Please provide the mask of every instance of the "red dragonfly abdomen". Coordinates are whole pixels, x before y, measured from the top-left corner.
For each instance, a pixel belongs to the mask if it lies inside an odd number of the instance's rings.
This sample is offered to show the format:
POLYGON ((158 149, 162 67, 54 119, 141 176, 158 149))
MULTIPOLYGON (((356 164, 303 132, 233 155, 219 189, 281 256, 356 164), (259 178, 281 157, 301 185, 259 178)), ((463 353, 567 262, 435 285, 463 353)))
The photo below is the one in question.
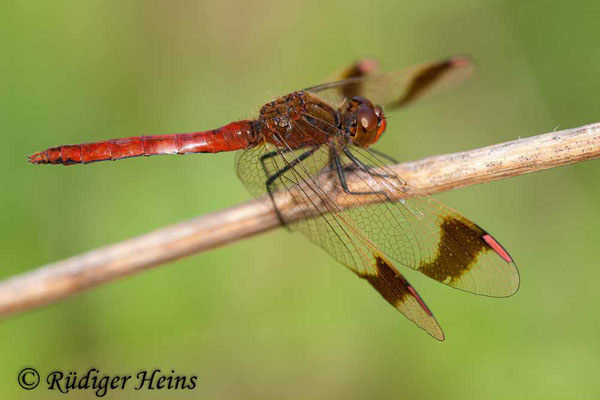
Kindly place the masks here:
POLYGON ((177 134, 129 137, 74 145, 66 145, 53 147, 41 152, 29 156, 29 162, 35 164, 61 164, 65 165, 82 164, 100 161, 121 159, 140 156, 146 156, 166 154, 213 153, 238 150, 248 148, 256 142, 256 134, 253 120, 244 120, 231 123, 217 129, 201 132, 177 134))

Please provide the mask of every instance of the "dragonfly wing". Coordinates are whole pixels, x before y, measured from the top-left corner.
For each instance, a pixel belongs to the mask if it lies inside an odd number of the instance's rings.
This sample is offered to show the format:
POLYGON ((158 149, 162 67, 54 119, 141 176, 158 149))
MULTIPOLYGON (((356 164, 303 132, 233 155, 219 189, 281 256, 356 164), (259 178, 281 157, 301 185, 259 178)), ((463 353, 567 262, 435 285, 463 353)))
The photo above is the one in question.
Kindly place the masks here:
POLYGON ((367 274, 358 276, 367 280, 388 302, 409 319, 432 336, 440 341, 444 340, 444 333, 430 310, 416 291, 399 271, 386 259, 382 255, 375 253, 374 258, 375 270, 367 274))
MULTIPOLYGON (((355 78, 362 78, 380 73, 380 66, 377 60, 370 58, 364 58, 358 60, 351 64, 341 71, 327 80, 327 82, 340 81, 355 78)), ((340 86, 338 92, 345 98, 351 98, 355 96, 362 96, 361 84, 360 79, 359 81, 340 86)))
POLYGON ((368 98, 375 104, 381 104, 388 110, 409 105, 418 99, 440 91, 449 86, 453 86, 463 81, 471 74, 473 67, 472 63, 465 57, 455 57, 445 60, 424 64, 404 70, 387 73, 373 73, 377 69, 370 66, 369 61, 361 60, 343 72, 349 78, 323 84, 306 89, 308 91, 329 99, 349 98, 358 95, 368 98))
POLYGON ((332 179, 322 179, 334 171, 328 170, 331 162, 327 144, 314 149, 292 150, 265 144, 240 152, 236 159, 236 166, 239 177, 253 195, 258 196, 267 192, 265 183, 271 176, 278 176, 270 179, 273 183, 271 189, 275 192, 275 203, 283 218, 291 229, 301 232, 311 241, 324 249, 337 260, 367 281, 393 306, 436 339, 443 340, 444 335, 434 316, 416 291, 384 255, 377 248, 369 239, 367 232, 346 215, 330 194, 335 189, 330 186, 332 179))
POLYGON ((359 170, 356 166, 356 162, 347 158, 343 161, 346 166, 345 173, 346 181, 362 181, 367 190, 384 190, 387 202, 364 201, 364 204, 348 211, 357 224, 369 232, 372 242, 391 258, 440 282, 452 287, 477 294, 495 297, 507 297, 515 293, 519 286, 519 274, 513 259, 497 240, 479 226, 442 203, 424 194, 404 199, 404 192, 420 193, 399 177, 374 154, 366 149, 355 146, 348 148, 350 155, 371 171, 371 175, 359 170))

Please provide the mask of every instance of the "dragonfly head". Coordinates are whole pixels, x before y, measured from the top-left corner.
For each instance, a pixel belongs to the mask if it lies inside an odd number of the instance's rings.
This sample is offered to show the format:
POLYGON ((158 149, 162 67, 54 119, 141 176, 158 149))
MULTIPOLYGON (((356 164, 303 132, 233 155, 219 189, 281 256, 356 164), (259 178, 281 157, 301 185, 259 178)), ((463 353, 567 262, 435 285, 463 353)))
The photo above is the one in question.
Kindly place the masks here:
POLYGON ((375 143, 386 129, 386 123, 382 108, 379 106, 374 106, 370 100, 360 96, 355 96, 347 102, 344 112, 346 124, 346 129, 348 130, 353 141, 357 144, 364 147, 368 147, 375 143))

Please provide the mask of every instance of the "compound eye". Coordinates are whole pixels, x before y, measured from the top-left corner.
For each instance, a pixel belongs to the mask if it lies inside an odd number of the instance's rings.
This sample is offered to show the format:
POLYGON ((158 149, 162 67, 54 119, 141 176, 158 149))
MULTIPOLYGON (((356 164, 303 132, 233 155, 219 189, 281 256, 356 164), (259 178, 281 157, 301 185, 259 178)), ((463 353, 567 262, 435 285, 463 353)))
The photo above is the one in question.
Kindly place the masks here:
POLYGON ((353 102, 359 105, 364 105, 372 107, 373 105, 371 101, 364 97, 360 96, 355 96, 350 100, 353 102))
POLYGON ((376 113, 378 120, 378 126, 377 133, 375 137, 375 142, 378 140, 386 129, 387 124, 386 123, 385 117, 382 109, 379 105, 374 108, 375 115, 376 113))
POLYGON ((375 106, 374 109, 374 111, 377 117, 381 119, 383 115, 383 111, 381 107, 379 106, 375 106))
POLYGON ((357 114, 357 121, 360 126, 364 131, 369 132, 377 128, 379 123, 379 119, 372 107, 364 105, 360 105, 358 109, 357 114))

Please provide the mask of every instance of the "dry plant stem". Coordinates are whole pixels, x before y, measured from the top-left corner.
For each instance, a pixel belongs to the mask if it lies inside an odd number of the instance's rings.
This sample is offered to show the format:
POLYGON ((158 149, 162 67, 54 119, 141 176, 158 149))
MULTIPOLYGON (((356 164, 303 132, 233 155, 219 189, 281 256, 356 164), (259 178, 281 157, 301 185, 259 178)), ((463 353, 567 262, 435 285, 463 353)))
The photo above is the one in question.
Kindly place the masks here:
MULTIPOLYGON (((0 317, 39 307, 73 295, 93 287, 185 256, 214 248, 278 227, 279 223, 270 202, 265 199, 259 199, 247 203, 157 230, 150 233, 64 260, 43 266, 35 270, 10 278, 0 283, 0 317)), ((523 174, 600 157, 600 123, 536 136, 464 152, 426 158, 418 161, 404 163, 392 166, 393 170, 421 192, 431 194, 480 183, 523 174)), ((407 196, 415 194, 405 190, 407 196)))

